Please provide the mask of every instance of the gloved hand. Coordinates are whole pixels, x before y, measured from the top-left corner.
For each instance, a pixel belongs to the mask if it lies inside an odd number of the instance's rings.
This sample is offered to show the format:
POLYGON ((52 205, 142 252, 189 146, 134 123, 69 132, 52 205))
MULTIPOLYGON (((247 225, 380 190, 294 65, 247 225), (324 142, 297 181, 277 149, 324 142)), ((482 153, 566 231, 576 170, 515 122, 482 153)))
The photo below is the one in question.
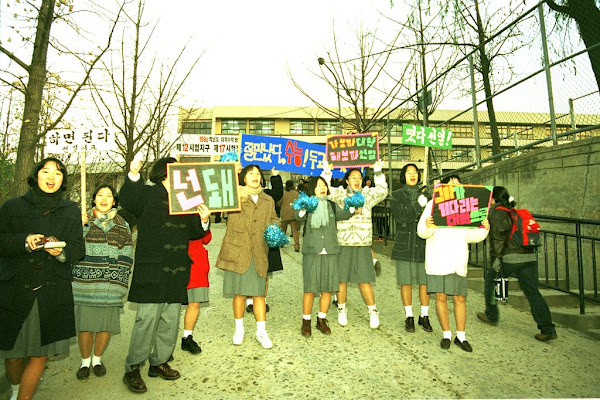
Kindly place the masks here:
POLYGON ((417 202, 418 202, 420 206, 424 208, 427 205, 428 201, 426 197, 422 194, 417 198, 417 202))
POLYGON ((496 258, 493 263, 492 268, 497 272, 499 272, 502 266, 501 262, 499 258, 496 258))

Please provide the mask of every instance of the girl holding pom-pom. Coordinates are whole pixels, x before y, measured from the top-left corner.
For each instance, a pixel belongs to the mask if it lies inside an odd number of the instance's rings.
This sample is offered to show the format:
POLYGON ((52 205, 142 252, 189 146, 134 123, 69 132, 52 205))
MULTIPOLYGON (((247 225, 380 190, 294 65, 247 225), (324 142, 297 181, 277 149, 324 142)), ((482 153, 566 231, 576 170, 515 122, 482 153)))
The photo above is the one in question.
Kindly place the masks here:
POLYGON ((264 193, 262 184, 264 180, 261 170, 257 165, 249 165, 241 170, 239 177, 240 184, 238 188, 241 201, 241 212, 229 212, 227 228, 217 260, 216 267, 225 270, 223 285, 223 292, 225 296, 233 296, 233 310, 235 322, 235 331, 233 337, 233 344, 241 345, 244 338, 244 329, 243 320, 245 309, 245 301, 247 297, 253 297, 253 310, 257 324, 256 333, 256 340, 266 349, 272 348, 272 342, 266 330, 266 308, 265 297, 269 249, 264 236, 265 229, 272 223, 279 223, 275 210, 273 198, 264 193))
MULTIPOLYGON (((371 329, 379 328, 379 314, 376 307, 372 284, 375 280, 375 272, 371 255, 372 235, 372 208, 388 196, 388 187, 385 177, 382 172, 382 161, 377 161, 373 166, 375 174, 374 179, 375 187, 362 187, 363 179, 361 171, 357 169, 350 169, 343 178, 343 186, 330 188, 331 193, 329 198, 340 206, 344 206, 352 197, 360 197, 359 192, 364 198, 364 203, 351 218, 337 223, 338 241, 340 245, 339 268, 338 323, 342 326, 348 325, 346 305, 347 283, 350 282, 358 284, 362 297, 368 308, 371 329)), ((332 175, 329 164, 325 161, 322 175, 329 184, 332 175)))
POLYGON ((328 190, 327 182, 321 177, 310 177, 307 190, 309 196, 315 196, 318 201, 316 209, 309 213, 305 208, 295 211, 294 215, 297 220, 304 221, 303 259, 302 263, 303 273, 304 292, 302 305, 303 317, 301 332, 303 336, 311 336, 311 317, 315 293, 321 294, 316 328, 324 334, 331 334, 326 317, 331 299, 331 293, 337 291, 339 286, 338 269, 338 257, 340 249, 337 238, 336 221, 349 219, 354 212, 354 208, 346 209, 341 208, 333 202, 327 200, 328 190))

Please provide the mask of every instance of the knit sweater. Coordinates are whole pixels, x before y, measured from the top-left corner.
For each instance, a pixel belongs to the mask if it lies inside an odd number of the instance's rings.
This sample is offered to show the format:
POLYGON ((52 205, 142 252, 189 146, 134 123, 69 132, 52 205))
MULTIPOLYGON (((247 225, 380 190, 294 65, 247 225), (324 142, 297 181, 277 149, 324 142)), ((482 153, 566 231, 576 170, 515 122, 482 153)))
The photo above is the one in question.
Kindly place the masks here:
MULTIPOLYGON (((380 173, 375 175, 374 179, 375 183, 375 187, 362 187, 361 192, 364 197, 364 204, 362 208, 362 214, 355 213, 350 219, 338 221, 337 226, 338 241, 340 246, 372 246, 372 208, 387 197, 388 193, 388 187, 384 174, 380 173)), ((344 200, 354 194, 349 188, 345 188, 341 187, 330 187, 330 194, 328 198, 335 202, 340 207, 344 208, 344 200)), ((329 185, 331 180, 331 174, 324 171, 321 176, 326 179, 329 185)))
POLYGON ((99 307, 122 307, 128 291, 129 277, 133 262, 133 252, 131 232, 127 223, 121 216, 116 215, 105 225, 90 212, 88 224, 83 227, 86 251, 84 259, 77 263, 73 268, 73 280, 72 285, 75 304, 99 307))

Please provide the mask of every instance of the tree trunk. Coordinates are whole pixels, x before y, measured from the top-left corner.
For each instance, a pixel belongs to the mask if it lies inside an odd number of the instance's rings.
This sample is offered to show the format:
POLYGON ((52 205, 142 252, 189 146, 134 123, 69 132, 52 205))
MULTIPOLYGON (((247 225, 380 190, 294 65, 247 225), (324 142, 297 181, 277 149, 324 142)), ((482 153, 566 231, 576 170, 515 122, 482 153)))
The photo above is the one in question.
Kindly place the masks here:
MULTIPOLYGON (((573 1, 572 10, 572 16, 575 20, 579 28, 580 34, 584 43, 587 48, 600 44, 600 30, 598 27, 600 20, 600 11, 594 3, 594 0, 581 0, 579 1, 573 1)), ((600 48, 594 48, 596 49, 590 50, 588 54, 595 77, 598 88, 600 89, 600 48)))
POLYGON ((36 35, 27 83, 22 123, 15 167, 14 184, 13 194, 17 196, 27 192, 26 180, 33 168, 35 161, 35 153, 38 140, 39 122, 42 98, 46 77, 46 65, 51 26, 53 21, 55 0, 42 0, 37 24, 36 35))

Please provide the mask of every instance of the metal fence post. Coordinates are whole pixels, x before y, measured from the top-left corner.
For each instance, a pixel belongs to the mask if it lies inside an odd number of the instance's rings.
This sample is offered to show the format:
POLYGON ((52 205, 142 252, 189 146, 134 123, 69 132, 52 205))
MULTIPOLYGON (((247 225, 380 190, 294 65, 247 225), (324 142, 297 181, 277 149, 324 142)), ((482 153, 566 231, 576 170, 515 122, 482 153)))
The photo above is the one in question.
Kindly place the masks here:
POLYGON ((549 64, 549 58, 546 33, 544 15, 543 10, 543 6, 541 3, 538 7, 543 53, 543 62, 545 71, 548 95, 551 130, 552 139, 554 145, 557 145, 556 128, 556 123, 554 105, 552 86, 550 69, 549 64))

